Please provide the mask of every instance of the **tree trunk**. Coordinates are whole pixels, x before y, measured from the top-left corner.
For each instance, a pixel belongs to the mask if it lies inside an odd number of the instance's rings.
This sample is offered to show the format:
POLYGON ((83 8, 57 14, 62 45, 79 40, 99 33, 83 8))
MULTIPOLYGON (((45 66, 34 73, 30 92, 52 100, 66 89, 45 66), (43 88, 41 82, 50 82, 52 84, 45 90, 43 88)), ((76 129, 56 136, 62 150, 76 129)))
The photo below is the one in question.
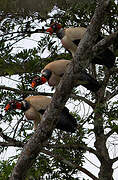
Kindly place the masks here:
POLYGON ((106 141, 104 133, 101 133, 100 137, 99 135, 96 135, 96 139, 95 144, 96 149, 99 156, 98 158, 99 158, 101 164, 100 167, 100 171, 98 176, 100 180, 110 180, 114 179, 112 177, 113 173, 112 164, 109 156, 107 147, 106 146, 106 141))
POLYGON ((102 109, 104 108, 103 96, 101 94, 101 97, 99 97, 99 100, 102 99, 100 104, 99 102, 97 107, 98 107, 100 108, 96 108, 95 112, 94 127, 95 134, 96 140, 94 144, 97 152, 98 156, 97 156, 101 164, 100 167, 100 171, 98 175, 100 180, 113 180, 112 176, 113 174, 112 164, 111 160, 109 156, 108 150, 106 146, 106 143, 107 139, 104 133, 104 129, 103 124, 104 122, 102 109))
POLYGON ((99 175, 99 179, 102 180, 113 180, 112 176, 113 174, 112 163, 109 161, 110 162, 106 161, 103 160, 103 162, 101 162, 100 170, 99 175))

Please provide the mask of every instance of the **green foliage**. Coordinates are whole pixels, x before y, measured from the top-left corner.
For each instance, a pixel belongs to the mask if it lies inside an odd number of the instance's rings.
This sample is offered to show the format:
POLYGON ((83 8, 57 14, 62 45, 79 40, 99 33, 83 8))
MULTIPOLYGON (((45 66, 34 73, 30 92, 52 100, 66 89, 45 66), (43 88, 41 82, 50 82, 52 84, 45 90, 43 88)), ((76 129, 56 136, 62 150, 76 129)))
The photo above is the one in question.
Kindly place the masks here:
POLYGON ((0 161, 0 180, 8 180, 11 172, 13 170, 15 163, 14 162, 6 161, 8 160, 4 161, 0 161))
POLYGON ((48 152, 49 151, 52 155, 54 157, 50 158, 48 155, 40 153, 40 154, 37 158, 37 160, 30 171, 29 170, 28 176, 26 180, 28 180, 29 177, 33 180, 34 177, 37 180, 38 180, 39 177, 43 179, 48 179, 52 180, 59 179, 63 179, 67 180, 69 179, 73 180, 77 178, 73 178, 75 177, 78 171, 77 169, 70 165, 71 162, 77 165, 78 167, 78 165, 82 166, 84 159, 83 153, 85 153, 85 150, 81 147, 84 145, 85 147, 85 144, 79 136, 80 133, 82 137, 81 131, 84 135, 84 131, 79 129, 79 131, 77 131, 77 136, 76 134, 72 135, 68 135, 68 133, 63 133, 59 131, 57 136, 56 133, 53 138, 54 139, 55 137, 55 143, 51 140, 47 147, 44 149, 48 152), (60 158, 63 157, 63 159, 60 158), (58 136, 58 140, 57 138, 58 136))

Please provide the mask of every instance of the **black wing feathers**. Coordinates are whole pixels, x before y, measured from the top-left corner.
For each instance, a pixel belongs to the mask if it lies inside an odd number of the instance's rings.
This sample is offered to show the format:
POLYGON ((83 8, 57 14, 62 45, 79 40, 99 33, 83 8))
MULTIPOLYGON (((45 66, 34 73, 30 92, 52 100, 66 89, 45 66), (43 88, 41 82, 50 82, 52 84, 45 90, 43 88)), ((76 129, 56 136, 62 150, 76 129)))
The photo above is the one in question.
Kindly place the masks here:
MULTIPOLYGON (((60 114, 59 117, 58 122, 56 126, 56 128, 64 131, 74 133, 77 127, 77 123, 75 118, 70 114, 69 115, 69 111, 68 108, 64 107, 64 108, 60 114)), ((40 109, 38 112, 43 115, 43 113, 46 111, 44 109, 40 109)))
POLYGON ((68 132, 74 133, 77 127, 77 122, 75 118, 70 114, 69 115, 69 111, 65 106, 61 113, 59 119, 59 121, 56 127, 58 129, 68 132))
POLYGON ((93 92, 95 92, 99 90, 100 86, 99 82, 90 75, 85 71, 82 71, 81 74, 80 78, 78 79, 83 82, 82 83, 81 85, 88 89, 89 90, 93 92))
POLYGON ((101 53, 93 59, 92 58, 92 63, 95 64, 105 65, 107 68, 112 68, 114 66, 115 60, 115 56, 113 52, 109 49, 107 48, 106 50, 101 53))
MULTIPOLYGON (((115 60, 115 56, 113 52, 108 48, 107 47, 104 51, 90 61, 94 64, 104 65, 108 68, 112 68, 114 66, 115 60)), ((76 39, 78 40, 74 40, 73 42, 77 47, 80 41, 80 39, 76 39)), ((103 39, 104 38, 99 35, 97 39, 96 43, 103 39)))

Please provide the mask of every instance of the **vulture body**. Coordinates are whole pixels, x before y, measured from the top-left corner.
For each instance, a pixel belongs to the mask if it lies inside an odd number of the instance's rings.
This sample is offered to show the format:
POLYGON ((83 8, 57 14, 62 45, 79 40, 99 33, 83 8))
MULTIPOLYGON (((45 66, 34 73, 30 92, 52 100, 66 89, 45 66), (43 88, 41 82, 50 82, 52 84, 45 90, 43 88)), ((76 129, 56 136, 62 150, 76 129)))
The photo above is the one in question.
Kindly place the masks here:
MULTIPOLYGON (((25 113, 25 117, 29 120, 33 120, 34 122, 34 129, 36 129, 41 120, 42 116, 50 102, 51 102, 51 98, 49 98, 45 96, 30 96, 24 99, 24 100, 20 102, 16 101, 13 101, 6 105, 5 110, 6 111, 12 109, 19 109, 24 111, 25 113)), ((77 123, 75 118, 70 114, 68 109, 69 108, 65 107, 64 108, 60 114, 59 117, 58 122, 56 126, 56 128, 64 131, 74 133, 77 127, 77 123)))
MULTIPOLYGON (((39 76, 34 78, 32 82, 32 88, 34 88, 34 87, 42 84, 46 82, 47 80, 49 85, 54 87, 58 85, 65 72, 66 68, 71 61, 69 60, 56 60, 46 65, 42 71, 41 70, 42 75, 40 78, 39 76)), ((87 75, 86 71, 82 71, 81 74, 81 76, 76 83, 76 86, 80 85, 80 83, 81 81, 81 85, 88 89, 89 90, 94 92, 98 90, 100 87, 99 83, 92 77, 88 74, 87 75)))
MULTIPOLYGON (((74 58, 74 55, 76 51, 78 45, 80 41, 83 37, 85 32, 86 32, 86 28, 82 27, 75 27, 74 29, 74 27, 63 29, 61 25, 57 23, 53 23, 50 28, 47 29, 47 32, 49 32, 51 36, 54 33, 56 33, 57 36, 61 41, 64 47, 70 52, 71 52, 71 53, 74 58)), ((107 47, 104 51, 90 61, 94 64, 104 65, 108 68, 112 68, 114 66, 115 60, 115 56, 112 51, 108 48, 107 47)), ((99 35, 98 39, 97 39, 96 43, 102 39, 103 38, 99 35)))
POLYGON ((46 72, 48 69, 51 73, 49 78, 48 79, 48 83, 50 86, 54 86, 53 87, 58 85, 62 76, 64 75, 66 68, 71 61, 69 60, 56 60, 46 65, 42 71, 41 72, 43 77, 44 74, 44 78, 46 76, 46 72))

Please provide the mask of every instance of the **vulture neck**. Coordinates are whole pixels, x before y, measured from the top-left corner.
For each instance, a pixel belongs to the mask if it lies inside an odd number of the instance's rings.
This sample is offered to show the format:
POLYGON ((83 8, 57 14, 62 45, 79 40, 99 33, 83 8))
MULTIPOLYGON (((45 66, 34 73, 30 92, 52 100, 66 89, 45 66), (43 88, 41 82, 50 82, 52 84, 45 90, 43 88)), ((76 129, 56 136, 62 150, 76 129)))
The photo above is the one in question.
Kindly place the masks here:
POLYGON ((21 109, 24 111, 27 111, 30 107, 30 103, 28 101, 24 100, 20 103, 22 103, 21 109))
POLYGON ((61 39, 65 36, 65 32, 63 28, 62 28, 56 33, 58 38, 61 39))

